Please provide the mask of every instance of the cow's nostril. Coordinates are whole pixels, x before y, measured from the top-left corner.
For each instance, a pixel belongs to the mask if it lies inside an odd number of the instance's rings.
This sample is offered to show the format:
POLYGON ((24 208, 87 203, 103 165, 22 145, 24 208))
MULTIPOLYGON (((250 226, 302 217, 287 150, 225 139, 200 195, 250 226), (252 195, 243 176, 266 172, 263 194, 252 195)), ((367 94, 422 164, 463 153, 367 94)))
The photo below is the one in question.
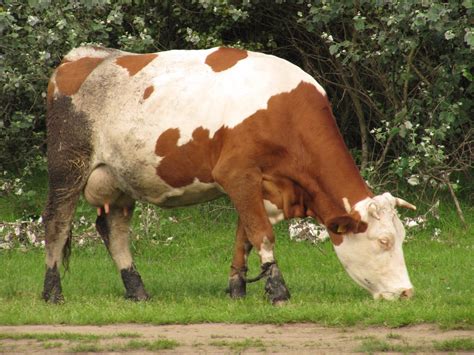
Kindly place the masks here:
POLYGON ((410 289, 405 289, 401 292, 400 297, 401 298, 408 298, 408 299, 412 297, 414 295, 414 291, 411 287, 410 289))

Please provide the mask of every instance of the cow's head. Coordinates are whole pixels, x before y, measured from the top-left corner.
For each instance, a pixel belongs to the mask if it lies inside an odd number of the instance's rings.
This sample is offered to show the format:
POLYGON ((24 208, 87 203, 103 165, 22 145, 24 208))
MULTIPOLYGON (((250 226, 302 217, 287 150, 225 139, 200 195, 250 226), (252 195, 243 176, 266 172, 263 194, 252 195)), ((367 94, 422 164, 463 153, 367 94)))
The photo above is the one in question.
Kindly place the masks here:
POLYGON ((359 201, 352 209, 347 199, 343 199, 347 215, 335 218, 326 224, 333 238, 335 250, 339 259, 350 276, 361 286, 369 291, 375 299, 382 298, 392 300, 400 297, 409 299, 413 294, 413 287, 409 278, 404 259, 402 247, 405 236, 405 231, 396 211, 396 207, 403 207, 413 209, 417 208, 402 199, 394 197, 389 193, 384 194, 359 201))

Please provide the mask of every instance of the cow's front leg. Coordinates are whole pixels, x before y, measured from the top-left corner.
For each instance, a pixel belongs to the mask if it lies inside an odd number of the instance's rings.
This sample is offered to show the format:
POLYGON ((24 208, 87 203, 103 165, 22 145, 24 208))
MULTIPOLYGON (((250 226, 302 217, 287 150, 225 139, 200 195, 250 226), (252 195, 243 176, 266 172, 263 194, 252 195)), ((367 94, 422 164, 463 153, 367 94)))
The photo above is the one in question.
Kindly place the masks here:
POLYGON ((150 299, 145 289, 141 277, 134 264, 132 258, 129 245, 129 225, 133 211, 133 206, 125 208, 114 206, 102 209, 100 214, 97 218, 96 227, 117 267, 121 274, 122 280, 126 290, 125 297, 132 300, 139 301, 150 299))
POLYGON ((278 305, 290 299, 290 294, 283 277, 275 260, 273 251, 274 249, 275 240, 273 234, 262 237, 260 245, 259 252, 261 263, 262 274, 266 276, 265 291, 269 299, 274 305, 278 305))
POLYGON ((239 218, 236 237, 234 255, 231 267, 229 279, 229 293, 231 298, 243 298, 246 294, 247 261, 248 260, 248 256, 252 248, 252 245, 247 238, 245 232, 243 225, 239 218))
MULTIPOLYGON (((237 233, 236 252, 234 258, 235 266, 243 266, 246 264, 242 260, 245 256, 239 235, 245 235, 259 255, 261 263, 262 271, 261 276, 266 277, 267 281, 265 288, 268 297, 272 304, 278 304, 289 299, 290 295, 274 257, 274 249, 275 239, 272 228, 264 207, 262 192, 262 181, 261 172, 257 169, 251 169, 235 172, 233 167, 237 164, 233 163, 228 165, 222 165, 216 168, 214 172, 215 179, 225 190, 234 204, 239 215, 239 229, 242 231, 237 233)), ((231 279, 234 284, 234 293, 245 294, 244 287, 239 276, 234 276, 233 281, 231 273, 231 279)))

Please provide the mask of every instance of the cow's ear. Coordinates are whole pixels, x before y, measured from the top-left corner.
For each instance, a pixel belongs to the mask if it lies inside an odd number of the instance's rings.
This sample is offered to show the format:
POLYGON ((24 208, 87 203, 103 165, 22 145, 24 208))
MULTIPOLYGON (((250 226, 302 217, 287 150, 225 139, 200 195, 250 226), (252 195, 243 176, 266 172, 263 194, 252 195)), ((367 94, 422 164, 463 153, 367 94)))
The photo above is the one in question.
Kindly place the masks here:
POLYGON ((367 228, 367 223, 360 220, 360 216, 357 212, 355 213, 347 214, 330 219, 327 224, 327 228, 333 233, 337 234, 358 233, 364 232, 367 228))

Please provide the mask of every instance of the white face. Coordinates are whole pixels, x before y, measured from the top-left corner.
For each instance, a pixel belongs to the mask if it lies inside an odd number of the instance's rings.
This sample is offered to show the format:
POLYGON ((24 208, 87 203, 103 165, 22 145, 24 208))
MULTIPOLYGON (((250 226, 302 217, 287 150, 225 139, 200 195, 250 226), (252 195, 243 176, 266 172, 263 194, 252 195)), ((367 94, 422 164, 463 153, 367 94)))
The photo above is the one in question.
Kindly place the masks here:
POLYGON ((391 300, 401 297, 410 297, 413 293, 413 287, 410 281, 406 267, 402 247, 405 236, 405 230, 396 212, 397 199, 388 193, 358 202, 353 208, 361 214, 361 220, 368 224, 367 230, 362 233, 352 233, 344 234, 342 243, 334 247, 339 259, 350 276, 361 286, 369 291, 375 299, 381 298, 391 300))

